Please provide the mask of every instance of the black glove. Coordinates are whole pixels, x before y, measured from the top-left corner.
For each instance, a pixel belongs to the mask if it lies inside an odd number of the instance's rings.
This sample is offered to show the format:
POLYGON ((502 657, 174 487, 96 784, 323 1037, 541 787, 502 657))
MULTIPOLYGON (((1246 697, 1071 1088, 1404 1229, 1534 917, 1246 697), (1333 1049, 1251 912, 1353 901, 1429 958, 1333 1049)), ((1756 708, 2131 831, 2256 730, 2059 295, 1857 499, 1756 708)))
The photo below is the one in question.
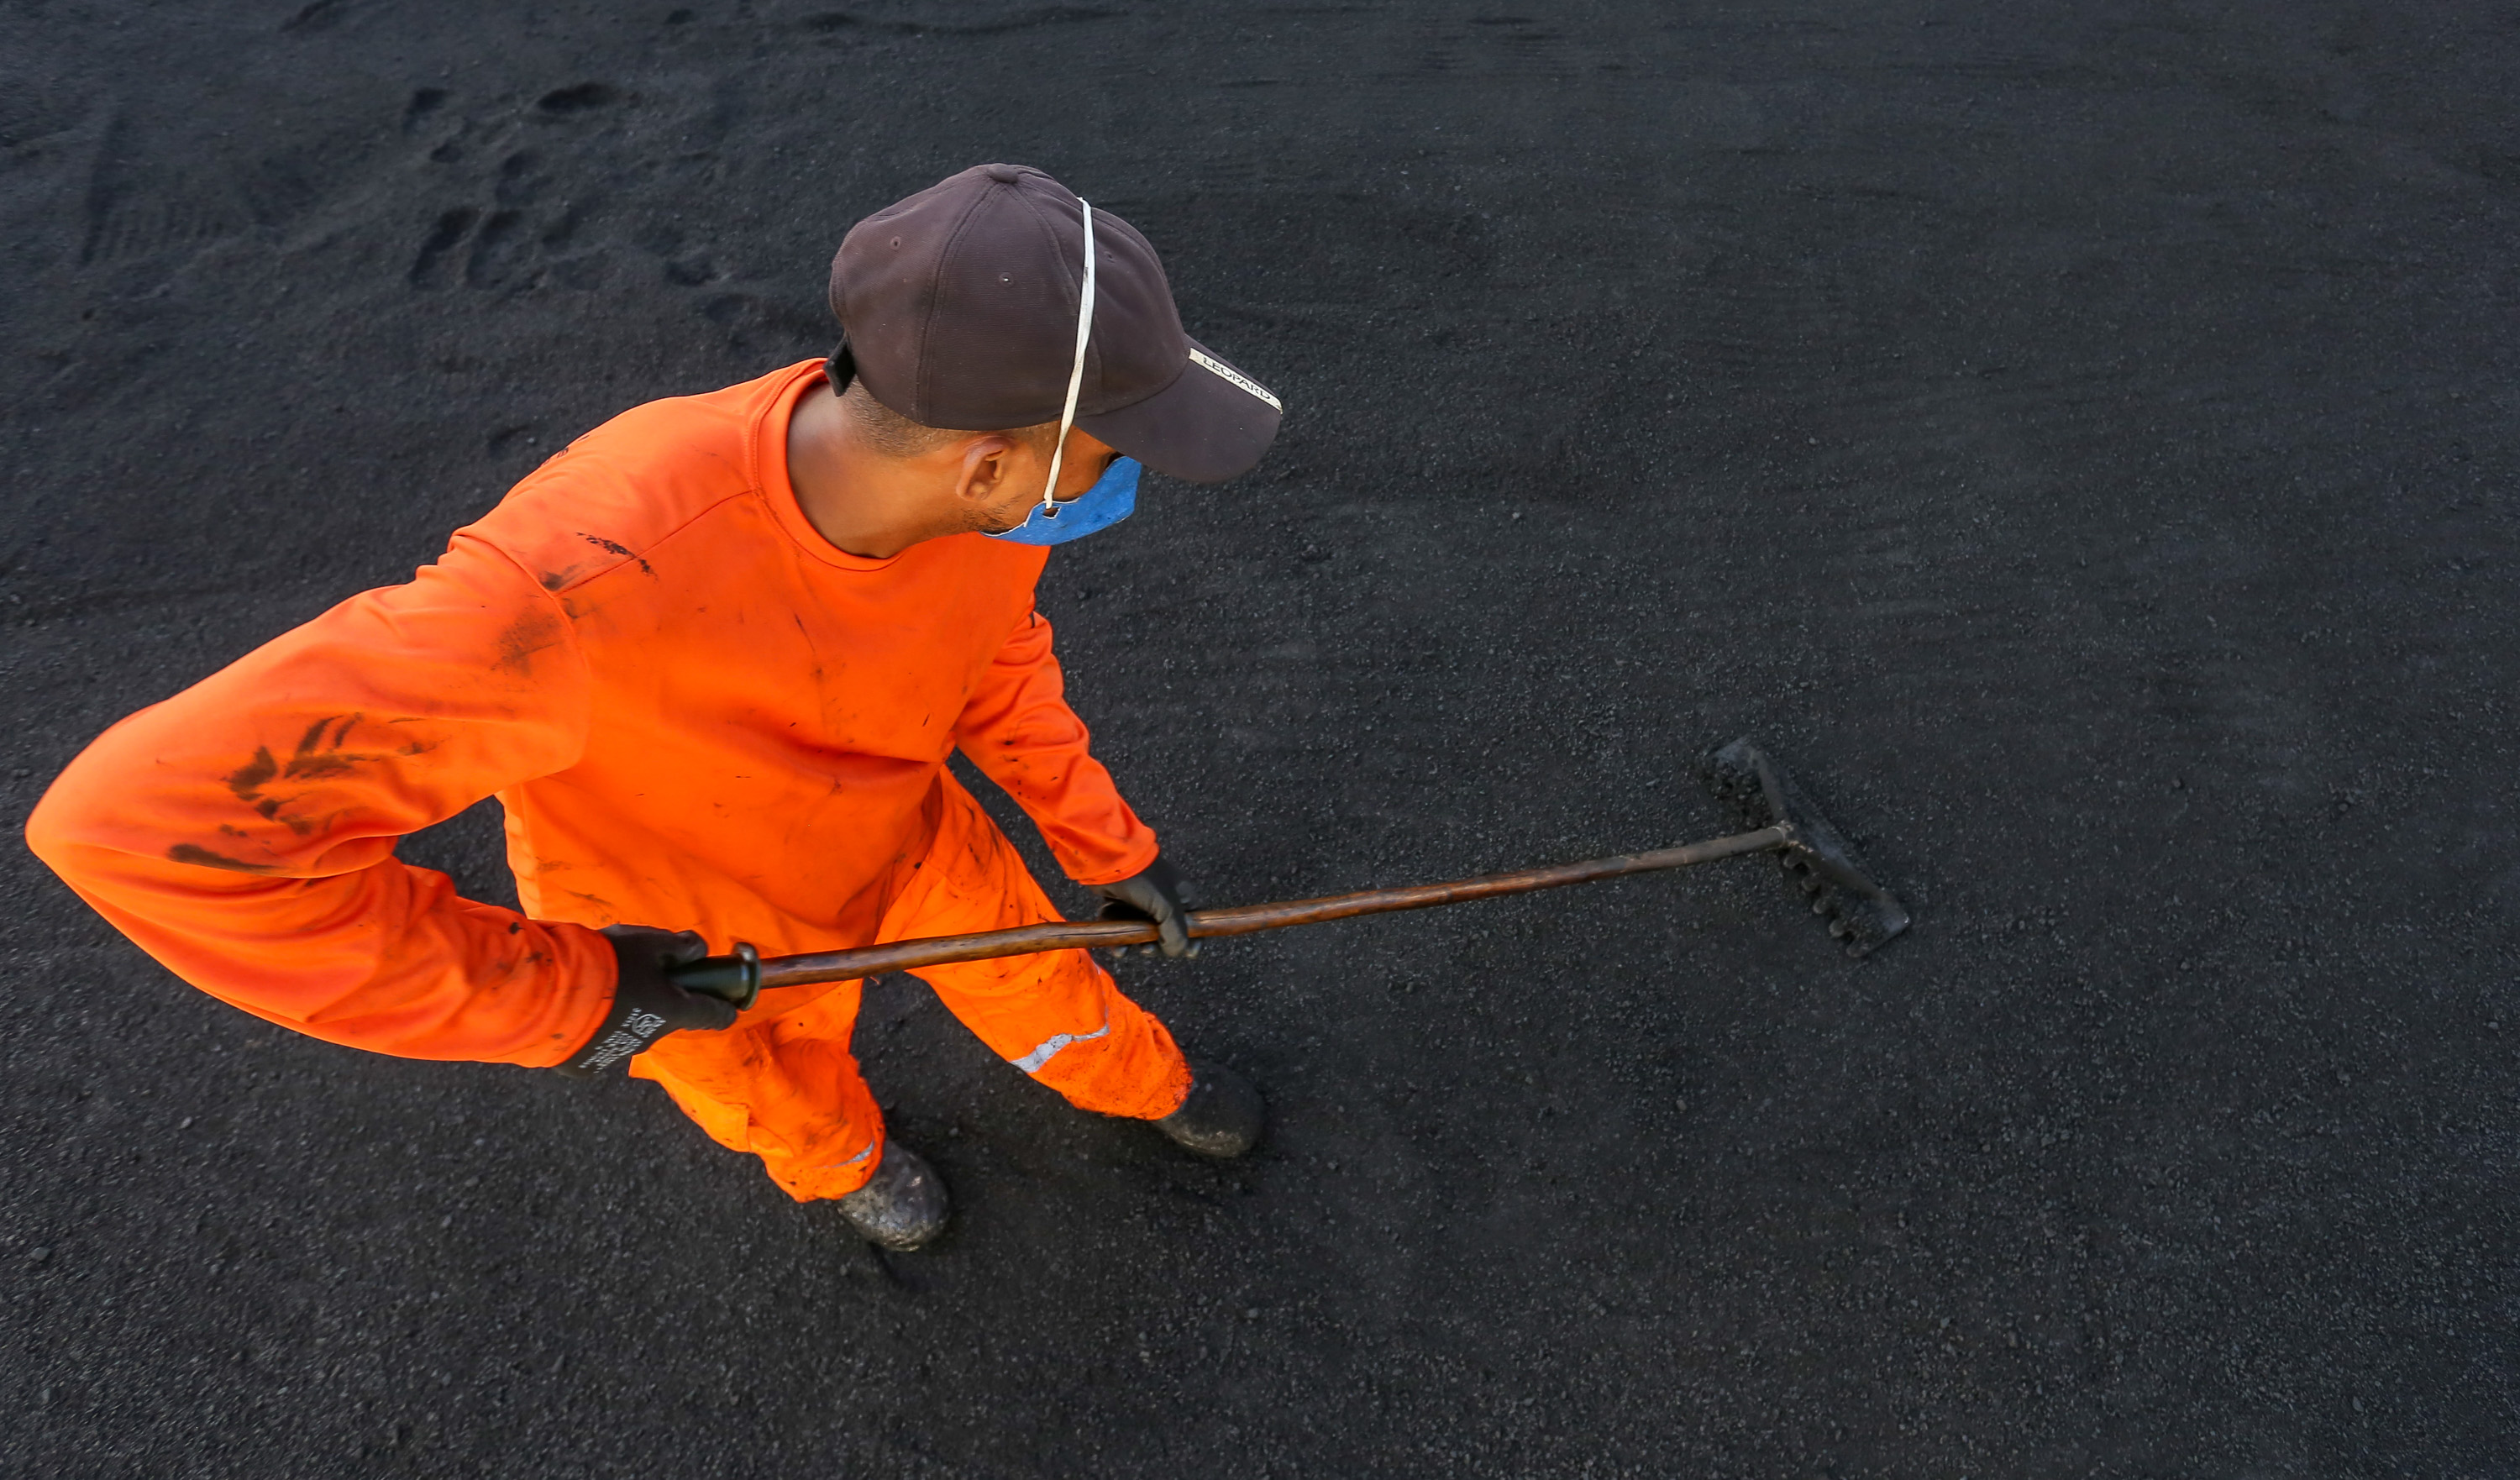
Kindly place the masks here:
POLYGON ((618 980, 611 1008, 605 1021, 573 1057, 555 1068, 565 1077, 586 1078, 645 1050, 666 1034, 684 1028, 722 1029, 737 1021, 737 1008, 716 997, 688 991, 666 978, 665 967, 698 960, 708 954, 706 942, 694 931, 673 932, 645 926, 615 925, 601 930, 612 947, 618 963, 618 980))
POLYGON ((1158 949, 1168 959, 1183 959, 1196 956, 1198 947, 1188 935, 1188 912, 1183 902, 1184 883, 1178 872, 1160 855, 1146 869, 1131 877, 1092 887, 1109 901, 1099 914, 1102 919, 1139 919, 1154 920, 1160 931, 1159 944, 1147 947, 1149 954, 1158 949))

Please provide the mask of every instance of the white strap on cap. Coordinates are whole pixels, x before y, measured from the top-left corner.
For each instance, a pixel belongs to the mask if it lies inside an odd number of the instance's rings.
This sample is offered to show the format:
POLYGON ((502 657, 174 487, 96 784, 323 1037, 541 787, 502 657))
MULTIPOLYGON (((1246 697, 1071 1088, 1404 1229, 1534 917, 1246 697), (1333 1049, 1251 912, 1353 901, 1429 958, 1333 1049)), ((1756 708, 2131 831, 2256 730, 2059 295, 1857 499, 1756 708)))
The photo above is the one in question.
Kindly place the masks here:
POLYGON ((1083 226, 1084 267, 1073 362, 1042 507, 1055 515, 1057 488, 1061 468, 1065 440, 1073 425, 1092 328, 1097 290, 1097 262, 1092 206, 1079 196, 1083 226))

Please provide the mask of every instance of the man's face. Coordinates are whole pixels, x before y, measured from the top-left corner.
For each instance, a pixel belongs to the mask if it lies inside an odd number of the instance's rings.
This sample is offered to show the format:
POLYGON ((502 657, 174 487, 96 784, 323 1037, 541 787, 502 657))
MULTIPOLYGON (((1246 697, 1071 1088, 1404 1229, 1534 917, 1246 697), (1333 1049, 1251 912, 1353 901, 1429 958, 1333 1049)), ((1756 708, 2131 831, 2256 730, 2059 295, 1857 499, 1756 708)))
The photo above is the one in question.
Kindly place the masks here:
MULTIPOLYGON (((1024 444, 1010 452, 1005 463, 1004 489, 982 509, 974 526, 983 532, 1000 534, 1020 526, 1039 503, 1050 471, 1049 447, 1024 444)), ((1070 428, 1061 460, 1056 500, 1064 503, 1089 490, 1119 457, 1118 451, 1081 428, 1070 428)))

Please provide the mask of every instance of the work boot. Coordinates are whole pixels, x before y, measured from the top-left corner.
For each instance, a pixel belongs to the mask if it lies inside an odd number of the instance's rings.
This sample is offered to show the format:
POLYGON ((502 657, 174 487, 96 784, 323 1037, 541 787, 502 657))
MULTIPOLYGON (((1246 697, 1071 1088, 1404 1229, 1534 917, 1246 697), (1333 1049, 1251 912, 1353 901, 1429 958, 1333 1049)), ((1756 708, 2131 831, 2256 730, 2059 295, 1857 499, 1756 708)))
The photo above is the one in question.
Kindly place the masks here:
POLYGON ((878 1168, 863 1187, 837 1199, 838 1206, 851 1225, 868 1240, 894 1251, 913 1251, 944 1231, 950 1212, 946 1189, 931 1166, 916 1153, 896 1142, 886 1140, 878 1168))
POLYGON ((1193 1085, 1181 1107, 1154 1123, 1171 1141, 1196 1153, 1221 1158, 1238 1157, 1251 1149, 1259 1141, 1266 1123, 1266 1104, 1258 1089, 1245 1077, 1222 1065, 1192 1061, 1193 1085))

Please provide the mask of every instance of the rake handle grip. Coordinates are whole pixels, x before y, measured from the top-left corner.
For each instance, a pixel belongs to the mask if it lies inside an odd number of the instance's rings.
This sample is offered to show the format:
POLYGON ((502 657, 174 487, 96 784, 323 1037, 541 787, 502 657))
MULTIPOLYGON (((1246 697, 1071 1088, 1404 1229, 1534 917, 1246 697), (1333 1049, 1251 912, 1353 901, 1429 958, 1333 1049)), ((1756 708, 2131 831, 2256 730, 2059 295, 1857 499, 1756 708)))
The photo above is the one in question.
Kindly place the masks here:
MULTIPOLYGON (((1796 840, 1789 827, 1777 826, 1670 848, 1443 882, 1190 913, 1187 931, 1193 939, 1232 936, 1369 915, 1419 909, 1577 884, 1629 875, 1687 867, 1789 846, 1796 840)), ((748 1008, 760 989, 858 978, 880 972, 1069 949, 1114 947, 1155 941, 1159 933, 1153 922, 1119 919, 1053 922, 956 936, 922 938, 840 951, 748 960, 742 955, 710 958, 669 970, 676 982, 748 1008)))

